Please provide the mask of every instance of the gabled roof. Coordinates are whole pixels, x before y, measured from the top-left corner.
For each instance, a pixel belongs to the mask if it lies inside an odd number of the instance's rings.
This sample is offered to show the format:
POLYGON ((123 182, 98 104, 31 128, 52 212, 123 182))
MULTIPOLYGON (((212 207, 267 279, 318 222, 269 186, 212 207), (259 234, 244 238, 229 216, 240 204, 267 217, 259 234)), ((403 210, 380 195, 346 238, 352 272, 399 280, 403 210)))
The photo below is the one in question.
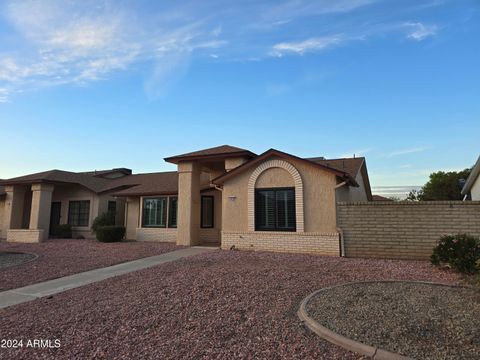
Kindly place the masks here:
POLYGON ((468 194, 475 183, 477 179, 480 174, 480 155, 472 169, 470 174, 465 183, 464 186, 461 191, 461 194, 464 195, 468 194))
POLYGON ((216 159, 241 156, 251 157, 255 157, 256 155, 248 150, 228 145, 222 145, 215 147, 201 150, 165 158, 164 159, 165 161, 173 163, 178 164, 179 161, 216 159))
POLYGON ((368 175, 368 172, 366 168, 366 161, 364 157, 356 157, 354 158, 342 158, 336 159, 314 158, 309 158, 308 160, 312 161, 347 172, 352 178, 356 179, 359 172, 362 171, 362 177, 368 200, 372 202, 371 188, 368 175))
POLYGON ((132 170, 127 168, 112 168, 114 169, 98 170, 91 171, 85 172, 81 172, 81 174, 92 176, 104 177, 104 176, 116 173, 120 173, 124 175, 130 175, 132 174, 132 170))
MULTIPOLYGON (((178 174, 175 170, 171 172, 165 172, 151 173, 132 175, 112 181, 102 192, 108 192, 115 196, 137 196, 160 195, 173 195, 178 193, 178 174)), ((210 188, 209 181, 209 176, 206 174, 201 176, 200 183, 201 191, 210 188)))
POLYGON ((320 158, 307 158, 307 160, 320 164, 348 173, 351 177, 355 178, 362 166, 365 160, 365 157, 348 158, 330 159, 320 158))
POLYGON ((120 196, 133 196, 155 194, 161 195, 164 194, 173 194, 178 192, 178 174, 175 170, 171 172, 163 172, 139 174, 128 176, 110 181, 108 185, 103 188, 102 192, 113 192, 113 195, 120 196))
POLYGON ((302 158, 286 153, 280 151, 275 149, 270 149, 251 160, 228 172, 212 180, 213 184, 221 185, 227 180, 237 175, 241 172, 246 170, 261 162, 267 158, 272 156, 276 156, 281 158, 294 160, 302 162, 314 167, 324 170, 328 171, 338 176, 346 181, 350 184, 354 186, 358 186, 358 185, 353 177, 345 171, 340 170, 333 167, 306 159, 302 158))
POLYGON ((80 185, 94 192, 100 192, 103 187, 111 180, 84 174, 59 170, 50 170, 44 172, 36 173, 4 180, 0 182, 1 185, 29 184, 34 182, 41 183, 71 183, 80 185))

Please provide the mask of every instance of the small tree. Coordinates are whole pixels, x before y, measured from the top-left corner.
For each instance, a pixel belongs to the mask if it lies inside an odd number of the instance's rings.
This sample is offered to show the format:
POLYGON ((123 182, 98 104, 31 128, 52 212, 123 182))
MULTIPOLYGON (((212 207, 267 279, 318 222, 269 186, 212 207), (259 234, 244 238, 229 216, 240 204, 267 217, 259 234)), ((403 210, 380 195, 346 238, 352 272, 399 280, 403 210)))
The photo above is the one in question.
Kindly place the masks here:
POLYGON ((111 212, 105 212, 95 218, 92 224, 91 228, 93 233, 96 234, 97 230, 101 227, 107 226, 111 226, 115 225, 114 221, 114 217, 112 217, 111 212))
POLYGON ((423 194, 421 190, 411 190, 408 195, 407 194, 406 200, 411 201, 420 201, 420 199, 422 195, 423 194))
POLYGON ((470 169, 466 169, 458 172, 455 171, 447 172, 440 171, 430 174, 428 182, 419 190, 411 190, 406 199, 412 201, 423 201, 446 200, 461 200, 462 198, 461 192, 462 186, 470 173, 470 169))

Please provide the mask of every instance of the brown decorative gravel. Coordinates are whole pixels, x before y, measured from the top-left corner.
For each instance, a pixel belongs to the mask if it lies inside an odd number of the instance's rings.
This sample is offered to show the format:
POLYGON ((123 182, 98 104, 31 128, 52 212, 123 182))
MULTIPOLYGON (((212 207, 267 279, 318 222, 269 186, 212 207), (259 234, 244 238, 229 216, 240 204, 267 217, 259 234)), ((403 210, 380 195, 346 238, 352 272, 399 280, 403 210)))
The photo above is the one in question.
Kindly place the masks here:
POLYGON ((172 243, 137 242, 103 243, 92 240, 62 239, 55 239, 41 243, 29 244, 0 242, 0 251, 26 252, 38 255, 37 259, 18 266, 0 269, 0 291, 16 288, 60 277, 145 257, 157 255, 181 248, 172 243))
POLYGON ((370 283, 368 284, 350 284, 321 291, 311 299, 307 305, 307 313, 320 324, 335 332, 363 343, 417 359, 480 359, 480 290, 414 283, 370 283))
POLYGON ((301 300, 313 291, 330 285, 354 281, 392 279, 413 279, 442 281, 455 283, 459 280, 455 274, 438 270, 424 262, 333 258, 293 254, 229 251, 216 250, 212 252, 176 261, 103 281, 46 298, 0 310, 0 339, 61 339, 60 349, 0 349, 0 358, 37 359, 169 359, 359 359, 358 355, 344 350, 320 339, 305 328, 296 315, 301 300))
POLYGON ((32 254, 15 252, 0 252, 0 269, 6 268, 12 266, 19 265, 26 262, 30 261, 36 258, 36 255, 32 254))

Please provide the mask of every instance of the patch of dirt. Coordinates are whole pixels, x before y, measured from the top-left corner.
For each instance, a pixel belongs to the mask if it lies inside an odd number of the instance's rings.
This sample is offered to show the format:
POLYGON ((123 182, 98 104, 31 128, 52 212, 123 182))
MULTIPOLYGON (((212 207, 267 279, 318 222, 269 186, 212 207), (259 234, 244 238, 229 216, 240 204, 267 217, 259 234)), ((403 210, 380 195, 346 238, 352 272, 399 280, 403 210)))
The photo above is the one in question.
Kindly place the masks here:
POLYGON ((475 289, 415 283, 403 283, 380 283, 350 284, 321 291, 310 300, 307 306, 308 315, 325 327, 344 336, 366 344, 416 359, 479 359, 480 349, 480 327, 478 322, 480 311, 480 291, 475 289))

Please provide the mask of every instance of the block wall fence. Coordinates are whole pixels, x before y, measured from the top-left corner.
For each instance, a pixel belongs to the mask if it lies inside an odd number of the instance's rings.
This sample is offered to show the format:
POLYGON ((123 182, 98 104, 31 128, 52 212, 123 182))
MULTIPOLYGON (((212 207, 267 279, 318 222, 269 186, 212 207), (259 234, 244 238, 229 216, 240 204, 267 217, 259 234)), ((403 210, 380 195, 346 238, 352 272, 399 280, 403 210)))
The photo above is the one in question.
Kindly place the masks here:
POLYGON ((337 210, 337 224, 343 235, 344 252, 347 257, 353 257, 405 259, 417 259, 422 260, 429 259, 433 248, 440 237, 445 234, 468 233, 480 237, 480 201, 442 201, 412 202, 402 201, 398 202, 338 203, 337 210))

